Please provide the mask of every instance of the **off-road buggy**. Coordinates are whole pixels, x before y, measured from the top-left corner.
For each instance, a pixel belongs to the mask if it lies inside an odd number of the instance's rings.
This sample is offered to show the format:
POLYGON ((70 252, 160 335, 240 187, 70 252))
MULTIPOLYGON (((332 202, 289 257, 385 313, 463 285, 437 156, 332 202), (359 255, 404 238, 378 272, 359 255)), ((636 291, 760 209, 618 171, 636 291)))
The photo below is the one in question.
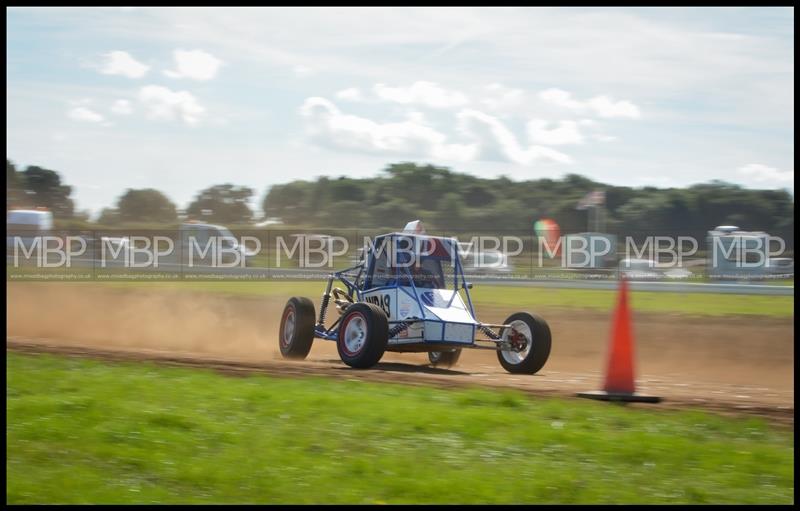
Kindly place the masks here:
POLYGON ((403 232, 395 232, 379 236, 365 247, 357 265, 334 273, 328 277, 318 316, 311 299, 293 296, 286 304, 280 324, 279 343, 281 354, 287 359, 305 359, 315 338, 337 342, 338 354, 344 363, 355 368, 368 368, 377 364, 385 352, 428 352, 430 362, 435 366, 449 367, 455 364, 464 348, 496 350, 501 366, 511 373, 534 374, 544 366, 551 351, 551 332, 545 320, 537 315, 525 312, 512 313, 502 324, 482 323, 476 318, 470 294, 471 284, 465 281, 457 239, 425 235, 419 221, 409 223, 403 232), (325 321, 332 301, 339 316, 327 327, 325 321), (337 279, 345 288, 333 286, 337 279))

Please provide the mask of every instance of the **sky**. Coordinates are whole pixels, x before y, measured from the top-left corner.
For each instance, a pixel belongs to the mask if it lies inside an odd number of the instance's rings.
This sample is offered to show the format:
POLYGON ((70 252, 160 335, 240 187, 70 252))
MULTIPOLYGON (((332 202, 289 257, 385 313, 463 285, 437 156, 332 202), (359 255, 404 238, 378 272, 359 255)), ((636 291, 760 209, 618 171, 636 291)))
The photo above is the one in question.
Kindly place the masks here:
POLYGON ((38 165, 58 171, 72 188, 77 208, 94 214, 111 205, 129 188, 157 188, 185 208, 202 188, 229 182, 254 188, 253 206, 257 208, 270 185, 323 176, 376 177, 388 164, 403 161, 440 165, 482 177, 507 176, 515 180, 561 177, 574 172, 613 185, 670 187, 719 180, 754 188, 794 190, 794 8, 553 8, 531 7, 475 8, 286 8, 268 7, 194 8, 7 8, 7 157, 19 167, 38 165))

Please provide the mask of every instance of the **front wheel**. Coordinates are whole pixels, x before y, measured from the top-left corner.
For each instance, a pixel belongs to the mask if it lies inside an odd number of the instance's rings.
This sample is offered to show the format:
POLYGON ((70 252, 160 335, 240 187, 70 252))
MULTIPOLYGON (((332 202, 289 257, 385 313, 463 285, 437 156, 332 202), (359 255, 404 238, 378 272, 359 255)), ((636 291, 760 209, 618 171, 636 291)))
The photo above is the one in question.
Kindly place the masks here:
POLYGON ((549 357, 551 346, 551 333, 547 322, 538 315, 522 312, 511 315, 503 324, 510 326, 501 330, 501 337, 505 344, 511 345, 513 349, 497 350, 498 360, 503 368, 510 373, 519 374, 535 374, 544 366, 549 357))
POLYGON ((382 309, 372 303, 360 302, 347 307, 342 317, 338 332, 337 349, 341 360, 350 367, 362 369, 374 366, 382 358, 388 343, 388 318, 382 309))
POLYGON ((284 358, 301 360, 305 359, 310 351, 314 338, 315 316, 315 309, 313 303, 308 298, 300 297, 292 297, 286 304, 281 321, 279 335, 279 345, 281 353, 284 358))
POLYGON ((434 367, 449 368, 455 365, 460 357, 462 349, 458 348, 451 351, 436 351, 428 352, 428 357, 430 362, 434 367))

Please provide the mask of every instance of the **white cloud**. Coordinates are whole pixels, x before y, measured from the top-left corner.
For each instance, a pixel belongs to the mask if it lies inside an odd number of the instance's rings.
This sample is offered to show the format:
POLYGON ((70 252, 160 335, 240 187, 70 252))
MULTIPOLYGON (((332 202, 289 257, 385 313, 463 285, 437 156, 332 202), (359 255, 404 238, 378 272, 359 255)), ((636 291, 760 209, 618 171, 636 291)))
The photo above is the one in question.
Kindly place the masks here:
POLYGON ((591 112, 601 117, 608 118, 626 118, 637 119, 641 117, 641 113, 638 107, 630 101, 615 101, 609 97, 604 95, 597 96, 585 101, 580 101, 572 97, 571 93, 557 88, 552 88, 539 92, 539 98, 546 103, 571 110, 578 113, 591 112))
MULTIPOLYGON (((299 112, 306 120, 309 133, 314 141, 321 145, 342 149, 408 156, 425 156, 443 160, 462 162, 473 161, 480 159, 496 159, 528 166, 539 161, 548 161, 567 164, 573 161, 568 155, 541 145, 522 147, 513 132, 497 118, 477 110, 465 109, 458 113, 455 132, 468 139, 465 143, 452 141, 451 137, 429 125, 424 115, 417 111, 406 112, 406 121, 381 123, 367 118, 344 113, 329 100, 318 96, 306 99, 299 112)), ((549 136, 549 142, 574 143, 576 124, 560 124, 553 130, 543 130, 541 137, 549 136)))
POLYGON ((424 156, 453 161, 469 161, 475 158, 477 148, 473 145, 447 143, 447 136, 433 128, 421 123, 421 116, 412 113, 407 121, 399 122, 378 123, 369 119, 343 113, 329 100, 319 97, 307 98, 299 111, 307 120, 310 133, 313 139, 321 144, 343 149, 408 156, 424 156))
POLYGON ((149 71, 150 67, 138 61, 125 51, 113 51, 104 55, 106 61, 100 70, 103 74, 127 76, 126 77, 134 79, 143 77, 149 71))
POLYGON ((115 101, 111 107, 111 112, 120 115, 128 115, 132 114, 133 110, 130 101, 121 99, 115 101))
MULTIPOLYGON (((565 108, 579 114, 588 114, 603 118, 639 118, 641 114, 638 107, 629 101, 616 101, 604 95, 599 95, 585 101, 576 100, 569 92, 554 88, 543 91, 538 94, 527 94, 524 89, 509 87, 500 83, 492 83, 472 92, 470 96, 463 92, 443 87, 436 83, 427 81, 418 81, 408 86, 391 87, 381 83, 374 85, 368 93, 357 87, 350 87, 337 92, 336 97, 342 100, 367 103, 390 102, 406 106, 419 106, 434 109, 448 109, 461 108, 471 104, 482 105, 481 109, 505 120, 508 116, 526 117, 542 115, 543 106, 551 105, 561 108, 565 108)), ((578 131, 579 126, 593 127, 597 122, 586 118, 575 121, 562 121, 555 129, 549 129, 536 123, 528 129, 533 135, 533 141, 549 145, 570 144, 581 143, 584 139, 578 131)))
POLYGON ((592 135, 593 140, 594 139, 603 142, 607 142, 616 141, 619 137, 608 135, 599 134, 596 134, 592 135))
POLYGON ((179 119, 190 125, 196 124, 205 113, 205 109, 192 94, 186 91, 173 91, 166 87, 154 85, 148 85, 139 90, 139 99, 146 109, 148 118, 159 120, 174 120, 179 119))
POLYGON ((426 124, 427 120, 425 116, 422 112, 414 111, 410 111, 405 114, 407 119, 412 122, 422 124, 426 124))
POLYGON ((582 144, 584 139, 578 128, 578 122, 572 121, 559 121, 555 127, 550 127, 551 123, 543 120, 534 119, 528 122, 527 126, 529 138, 533 142, 548 145, 582 144))
POLYGON ((164 74, 173 78, 186 78, 204 81, 209 80, 214 78, 223 62, 209 53, 199 50, 193 50, 187 51, 179 49, 173 52, 175 63, 177 70, 164 70, 164 74))
POLYGON ((295 65, 293 68, 293 72, 298 76, 306 76, 312 74, 314 70, 311 68, 307 66, 303 65, 295 65))
POLYGON ((571 93, 557 88, 552 88, 539 92, 539 98, 546 102, 554 105, 572 110, 580 110, 585 106, 579 101, 572 99, 571 93))
POLYGON ((629 101, 614 101, 610 98, 606 96, 598 96, 588 101, 588 107, 601 117, 610 118, 626 118, 637 119, 642 116, 638 107, 629 101))
POLYGON ((458 91, 453 91, 442 88, 436 83, 424 81, 418 81, 407 87, 390 87, 380 83, 373 86, 373 91, 378 98, 382 100, 404 104, 415 104, 433 108, 449 108, 463 106, 469 102, 467 96, 458 91))
POLYGON ((348 101, 371 102, 389 102, 404 105, 414 105, 437 109, 445 109, 463 106, 469 102, 468 98, 463 92, 446 89, 435 83, 426 81, 418 81, 408 86, 391 87, 379 82, 373 86, 370 93, 365 94, 362 90, 356 87, 347 88, 337 92, 335 97, 348 101))
POLYGON ((500 110, 515 109, 521 106, 525 102, 524 91, 520 89, 509 88, 499 83, 494 83, 485 87, 489 96, 481 101, 482 104, 491 110, 500 110))
POLYGON ((738 173, 753 182, 758 183, 763 183, 773 185, 787 185, 793 183, 794 178, 794 174, 793 170, 782 171, 778 169, 761 164, 753 163, 738 168, 738 173))
POLYGON ((497 118, 476 110, 467 109, 459 112, 460 130, 478 138, 484 151, 495 145, 500 155, 512 162, 522 165, 530 165, 539 160, 546 160, 566 164, 572 163, 572 158, 567 155, 556 150, 538 145, 532 145, 526 148, 522 148, 515 135, 497 118), (489 132, 483 135, 476 133, 475 126, 476 122, 489 128, 489 132))
POLYGON ((341 90, 336 93, 336 97, 343 100, 354 101, 360 101, 364 99, 361 90, 358 88, 353 87, 341 90))
POLYGON ((80 106, 71 108, 68 112, 68 117, 72 119, 77 121, 84 122, 99 123, 104 121, 104 116, 85 107, 80 106))

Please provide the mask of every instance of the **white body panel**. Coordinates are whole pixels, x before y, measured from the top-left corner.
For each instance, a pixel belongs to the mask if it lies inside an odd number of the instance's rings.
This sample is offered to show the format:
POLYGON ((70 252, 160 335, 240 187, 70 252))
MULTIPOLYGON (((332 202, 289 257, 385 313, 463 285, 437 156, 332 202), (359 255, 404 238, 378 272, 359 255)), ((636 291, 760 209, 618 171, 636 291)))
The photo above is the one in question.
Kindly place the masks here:
MULTIPOLYGON (((418 304, 412 287, 376 289, 364 294, 364 301, 375 304, 386 313, 390 321, 398 321, 409 318, 425 319, 426 321, 412 323, 409 328, 388 341, 390 345, 423 342, 454 342, 468 344, 473 344, 476 323, 459 294, 452 290, 417 288, 416 293, 424 309, 424 315, 418 304)), ((390 323, 390 327, 396 323, 390 323)))

